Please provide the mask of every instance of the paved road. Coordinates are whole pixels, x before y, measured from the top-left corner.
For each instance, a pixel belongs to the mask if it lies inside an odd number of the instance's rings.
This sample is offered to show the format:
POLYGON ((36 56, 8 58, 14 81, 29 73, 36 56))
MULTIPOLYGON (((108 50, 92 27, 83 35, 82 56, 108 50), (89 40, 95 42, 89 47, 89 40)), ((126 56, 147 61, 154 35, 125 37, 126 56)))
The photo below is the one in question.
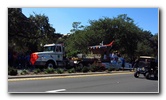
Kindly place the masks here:
POLYGON ((34 79, 18 80, 8 80, 8 92, 13 93, 18 93, 16 92, 23 93, 41 93, 45 92, 50 93, 158 93, 159 91, 158 80, 149 80, 142 78, 144 77, 139 78, 135 78, 133 77, 133 73, 122 73, 120 74, 117 73, 113 74, 104 74, 92 75, 82 76, 84 75, 78 76, 70 76, 56 77, 38 78, 34 79))

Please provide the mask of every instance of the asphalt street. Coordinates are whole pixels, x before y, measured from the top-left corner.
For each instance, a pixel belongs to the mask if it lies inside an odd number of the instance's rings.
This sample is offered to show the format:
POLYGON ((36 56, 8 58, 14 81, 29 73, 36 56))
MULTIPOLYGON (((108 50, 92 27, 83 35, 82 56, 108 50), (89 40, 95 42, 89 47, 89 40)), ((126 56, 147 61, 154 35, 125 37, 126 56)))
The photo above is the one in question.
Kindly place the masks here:
POLYGON ((112 73, 88 75, 67 76, 49 77, 36 78, 12 79, 8 79, 8 92, 11 93, 159 93, 159 84, 158 80, 149 80, 145 79, 142 75, 140 78, 136 78, 134 77, 132 72, 127 72, 129 73, 112 73))

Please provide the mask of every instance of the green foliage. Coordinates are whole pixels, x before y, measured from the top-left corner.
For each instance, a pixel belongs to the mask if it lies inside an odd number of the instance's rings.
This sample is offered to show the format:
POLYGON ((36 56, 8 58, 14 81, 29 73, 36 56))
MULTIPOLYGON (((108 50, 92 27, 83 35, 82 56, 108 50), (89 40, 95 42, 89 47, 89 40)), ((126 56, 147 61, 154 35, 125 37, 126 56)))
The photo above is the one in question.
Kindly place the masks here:
POLYGON ((20 74, 23 75, 25 75, 29 73, 28 70, 24 70, 26 69, 22 70, 20 74))
POLYGON ((85 65, 82 69, 82 73, 83 71, 84 73, 89 71, 89 68, 86 66, 85 65))
POLYGON ((109 72, 110 70, 110 72, 116 69, 110 66, 108 69, 109 72))
POLYGON ((93 65, 91 66, 90 67, 90 71, 94 72, 98 72, 105 71, 107 69, 103 66, 97 66, 93 65))
POLYGON ((37 74, 41 72, 41 70, 40 69, 36 69, 32 71, 35 73, 33 74, 37 74))
POLYGON ((68 73, 75 73, 77 71, 73 68, 72 68, 68 70, 68 73))
POLYGON ((68 58, 69 57, 76 57, 76 55, 77 55, 79 51, 77 50, 73 50, 71 51, 66 54, 68 58))
POLYGON ((64 69, 60 68, 59 68, 55 71, 59 74, 60 74, 64 73, 64 69))
POLYGON ((99 66, 95 66, 93 65, 91 66, 90 67, 90 71, 95 72, 99 70, 99 66))
POLYGON ((115 68, 115 71, 119 71, 120 69, 119 68, 115 68))
POLYGON ((99 66, 99 71, 105 71, 107 69, 103 66, 99 66))
POLYGON ((55 33, 55 29, 50 25, 48 17, 43 14, 38 14, 30 15, 30 17, 28 18, 22 13, 22 9, 20 8, 8 8, 8 45, 10 50, 11 48, 11 51, 16 51, 25 52, 29 51, 33 52, 40 51, 42 50, 42 46, 45 44, 51 43, 55 43, 58 38, 62 36, 62 34, 57 34, 55 33))
POLYGON ((77 66, 75 69, 76 72, 81 72, 82 71, 82 67, 81 66, 77 66))
POLYGON ((122 53, 120 54, 125 54, 127 58, 132 60, 135 57, 141 55, 146 55, 157 56, 158 52, 158 36, 157 32, 154 36, 151 32, 142 29, 137 26, 134 22, 134 20, 125 14, 118 15, 117 17, 110 18, 106 17, 100 18, 97 20, 89 20, 90 25, 85 27, 86 26, 81 25, 81 22, 73 22, 72 26, 71 33, 64 35, 54 32, 56 31, 49 22, 49 18, 46 15, 42 14, 36 14, 32 15, 28 18, 22 13, 22 9, 20 8, 8 8, 8 45, 9 51, 16 51, 23 52, 32 51, 30 52, 42 51, 42 47, 44 44, 53 43, 64 43, 66 53, 67 57, 76 56, 77 52, 88 53, 88 46, 90 46, 97 45, 103 41, 104 44, 107 44, 114 40, 115 41, 112 48, 115 50, 117 50, 122 53))
POLYGON ((48 68, 44 70, 44 73, 47 74, 51 74, 55 73, 55 69, 53 68, 48 68))
MULTIPOLYGON (((114 40, 115 41, 113 45, 112 49, 117 50, 123 55, 126 55, 126 58, 131 60, 135 57, 140 55, 149 54, 151 55, 156 54, 156 53, 158 49, 158 40, 157 36, 159 35, 152 35, 151 32, 145 31, 140 28, 135 24, 133 19, 129 17, 125 14, 123 14, 113 18, 106 18, 108 17, 101 18, 97 20, 91 20, 89 21, 90 25, 85 27, 81 30, 77 30, 75 31, 66 39, 65 44, 67 55, 75 55, 76 52, 88 53, 88 46, 97 45, 103 41, 104 44, 107 44, 114 40)), ((78 25, 80 24, 79 22, 78 25)))
POLYGON ((8 67, 8 75, 17 75, 18 74, 17 69, 16 69, 12 67, 8 67))
POLYGON ((73 22, 72 25, 73 29, 69 30, 72 32, 75 32, 79 30, 79 29, 84 27, 85 26, 81 25, 81 22, 73 22))

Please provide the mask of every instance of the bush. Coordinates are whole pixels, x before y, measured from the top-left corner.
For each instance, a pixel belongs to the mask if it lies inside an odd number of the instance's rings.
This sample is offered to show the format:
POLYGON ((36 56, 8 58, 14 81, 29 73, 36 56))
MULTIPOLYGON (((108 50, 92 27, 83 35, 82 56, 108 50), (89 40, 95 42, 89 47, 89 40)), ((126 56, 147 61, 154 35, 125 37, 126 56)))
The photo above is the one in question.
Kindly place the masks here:
POLYGON ((97 72, 100 71, 98 72, 104 71, 107 69, 103 66, 94 66, 93 64, 90 68, 91 71, 93 72, 97 72))
POLYGON ((36 69, 33 71, 35 75, 36 74, 37 74, 41 72, 41 70, 40 69, 36 69))
POLYGON ((76 73, 77 72, 81 72, 82 71, 82 67, 79 66, 75 68, 76 73))
POLYGON ((74 68, 70 69, 69 68, 68 73, 75 73, 76 72, 74 68))
POLYGON ((112 71, 116 69, 112 67, 110 67, 109 66, 108 71, 112 71))
POLYGON ((99 70, 98 66, 96 66, 92 65, 91 67, 90 65, 90 71, 95 72, 99 70))
POLYGON ((115 68, 116 72, 117 71, 121 70, 119 68, 115 68))
POLYGON ((17 75, 18 74, 17 69, 13 68, 14 67, 9 67, 8 70, 8 75, 17 75))
POLYGON ((64 69, 60 68, 59 68, 56 70, 58 74, 60 74, 64 73, 64 69))
POLYGON ((97 71, 105 71, 107 69, 103 66, 98 66, 99 70, 97 71))
POLYGON ((24 69, 24 71, 23 69, 21 73, 19 74, 24 75, 25 75, 29 73, 28 71, 24 69))
POLYGON ((84 73, 89 71, 89 68, 85 66, 85 67, 82 68, 82 72, 84 72, 84 73))
POLYGON ((53 68, 48 68, 44 70, 45 75, 46 74, 50 74, 55 73, 55 69, 53 68))

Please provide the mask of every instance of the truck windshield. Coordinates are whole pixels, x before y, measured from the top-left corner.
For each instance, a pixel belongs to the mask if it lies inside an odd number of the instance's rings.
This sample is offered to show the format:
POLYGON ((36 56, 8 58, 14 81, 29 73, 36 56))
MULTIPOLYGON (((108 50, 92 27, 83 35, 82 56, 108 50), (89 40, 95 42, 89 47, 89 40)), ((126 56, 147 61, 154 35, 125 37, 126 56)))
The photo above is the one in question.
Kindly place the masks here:
POLYGON ((44 51, 51 51, 55 52, 55 46, 46 46, 45 48, 44 46, 44 51))

